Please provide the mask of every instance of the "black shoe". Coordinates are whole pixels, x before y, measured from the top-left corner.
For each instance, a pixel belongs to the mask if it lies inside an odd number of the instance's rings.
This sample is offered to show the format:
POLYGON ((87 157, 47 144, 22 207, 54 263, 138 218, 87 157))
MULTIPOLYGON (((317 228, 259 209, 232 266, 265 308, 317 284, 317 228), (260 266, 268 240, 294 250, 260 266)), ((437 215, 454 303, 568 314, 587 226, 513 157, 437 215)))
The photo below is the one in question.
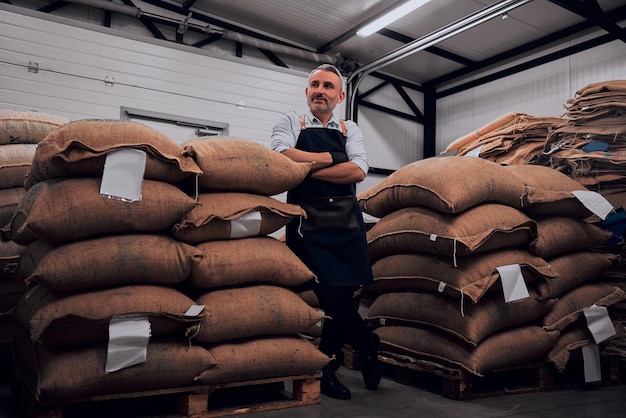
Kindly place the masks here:
POLYGON ((340 381, 336 371, 330 367, 326 366, 323 370, 323 374, 320 381, 320 387, 321 393, 332 398, 343 400, 351 399, 351 394, 349 389, 344 385, 340 381))
POLYGON ((361 367, 364 384, 368 390, 374 390, 378 388, 382 377, 382 366, 378 358, 378 348, 380 341, 380 337, 376 334, 372 333, 373 347, 368 353, 362 353, 361 358, 361 367))

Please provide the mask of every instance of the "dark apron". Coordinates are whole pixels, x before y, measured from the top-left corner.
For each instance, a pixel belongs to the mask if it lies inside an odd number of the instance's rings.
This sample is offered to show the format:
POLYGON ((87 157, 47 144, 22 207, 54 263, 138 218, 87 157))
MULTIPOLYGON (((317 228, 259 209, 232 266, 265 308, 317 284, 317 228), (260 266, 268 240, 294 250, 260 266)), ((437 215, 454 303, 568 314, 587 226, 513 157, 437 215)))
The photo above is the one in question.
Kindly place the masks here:
MULTIPOLYGON (((287 202, 302 206, 307 212, 307 219, 296 218, 286 226, 286 241, 291 250, 314 272, 321 284, 335 286, 359 286, 373 282, 370 258, 366 238, 366 232, 360 207, 356 199, 354 184, 337 184, 309 178, 287 193, 287 202)), ((345 151, 345 138, 342 132, 338 130, 322 128, 305 128, 300 132, 295 148, 311 152, 345 151)))

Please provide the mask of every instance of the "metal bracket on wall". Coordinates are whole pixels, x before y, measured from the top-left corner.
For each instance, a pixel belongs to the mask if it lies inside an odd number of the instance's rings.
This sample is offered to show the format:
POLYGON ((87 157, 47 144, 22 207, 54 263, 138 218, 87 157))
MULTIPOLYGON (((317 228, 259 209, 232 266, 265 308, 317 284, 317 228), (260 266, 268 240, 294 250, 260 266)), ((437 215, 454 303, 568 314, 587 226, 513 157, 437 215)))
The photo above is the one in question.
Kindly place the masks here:
POLYGON ((39 66, 37 62, 35 62, 29 61, 28 66, 28 71, 32 73, 38 73, 39 69, 39 66))
POLYGON ((109 87, 113 87, 115 83, 115 78, 110 76, 106 76, 104 81, 106 86, 109 87))

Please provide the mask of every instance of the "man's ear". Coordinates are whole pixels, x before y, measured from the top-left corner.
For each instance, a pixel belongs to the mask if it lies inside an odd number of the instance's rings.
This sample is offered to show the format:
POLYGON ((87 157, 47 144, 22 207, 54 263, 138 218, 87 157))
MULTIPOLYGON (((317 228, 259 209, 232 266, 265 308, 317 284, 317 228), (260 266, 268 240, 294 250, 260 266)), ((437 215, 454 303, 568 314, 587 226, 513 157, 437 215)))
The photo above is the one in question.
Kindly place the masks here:
POLYGON ((345 91, 342 91, 339 95, 337 103, 339 104, 340 103, 344 101, 345 97, 345 91))

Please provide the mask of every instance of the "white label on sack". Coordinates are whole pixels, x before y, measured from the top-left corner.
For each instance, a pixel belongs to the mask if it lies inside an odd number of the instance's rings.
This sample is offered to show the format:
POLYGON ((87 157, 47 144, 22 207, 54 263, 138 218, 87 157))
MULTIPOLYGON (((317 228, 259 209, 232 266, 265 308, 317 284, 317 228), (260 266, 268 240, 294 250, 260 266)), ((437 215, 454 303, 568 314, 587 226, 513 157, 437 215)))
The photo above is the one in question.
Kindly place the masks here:
POLYGON ((581 347, 581 351, 583 356, 584 374, 586 383, 595 382, 601 381, 601 369, 599 347, 595 344, 589 344, 581 347))
POLYGON ((605 198, 600 194, 596 192, 590 191, 576 190, 571 193, 588 209, 593 213, 603 220, 612 212, 614 208, 612 204, 605 198))
POLYGON ((132 202, 141 200, 141 191, 146 162, 146 152, 131 148, 123 148, 108 153, 105 161, 100 190, 100 194, 104 196, 118 199, 124 201, 132 202))
POLYGON ((521 271, 521 268, 519 264, 514 264, 498 267, 497 268, 502 284, 505 302, 511 302, 529 297, 529 293, 521 271))
POLYGON ((430 240, 434 242, 435 241, 437 240, 438 235, 436 234, 431 234, 429 238, 430 238, 430 240))
POLYGON ((234 239, 241 238, 257 236, 260 232, 261 224, 262 217, 260 211, 252 211, 245 214, 239 218, 230 221, 231 231, 230 238, 234 239))
POLYGON ((446 286, 446 283, 442 281, 440 281, 438 285, 438 292, 443 292, 446 286))
POLYGON ((595 343, 598 344, 610 338, 616 334, 615 329, 609 316, 607 307, 602 306, 592 305, 591 307, 583 309, 589 331, 590 331, 594 338, 595 343))
POLYGON ((184 316, 198 316, 202 311, 205 307, 205 305, 193 305, 185 312, 184 316))
POLYGON ((480 146, 475 148, 466 153, 465 156, 472 157, 480 157, 480 153, 482 149, 483 145, 480 146))
POLYGON ((121 315, 112 317, 109 324, 109 339, 105 372, 109 373, 147 361, 147 345, 151 334, 150 323, 146 316, 137 316, 121 315))

